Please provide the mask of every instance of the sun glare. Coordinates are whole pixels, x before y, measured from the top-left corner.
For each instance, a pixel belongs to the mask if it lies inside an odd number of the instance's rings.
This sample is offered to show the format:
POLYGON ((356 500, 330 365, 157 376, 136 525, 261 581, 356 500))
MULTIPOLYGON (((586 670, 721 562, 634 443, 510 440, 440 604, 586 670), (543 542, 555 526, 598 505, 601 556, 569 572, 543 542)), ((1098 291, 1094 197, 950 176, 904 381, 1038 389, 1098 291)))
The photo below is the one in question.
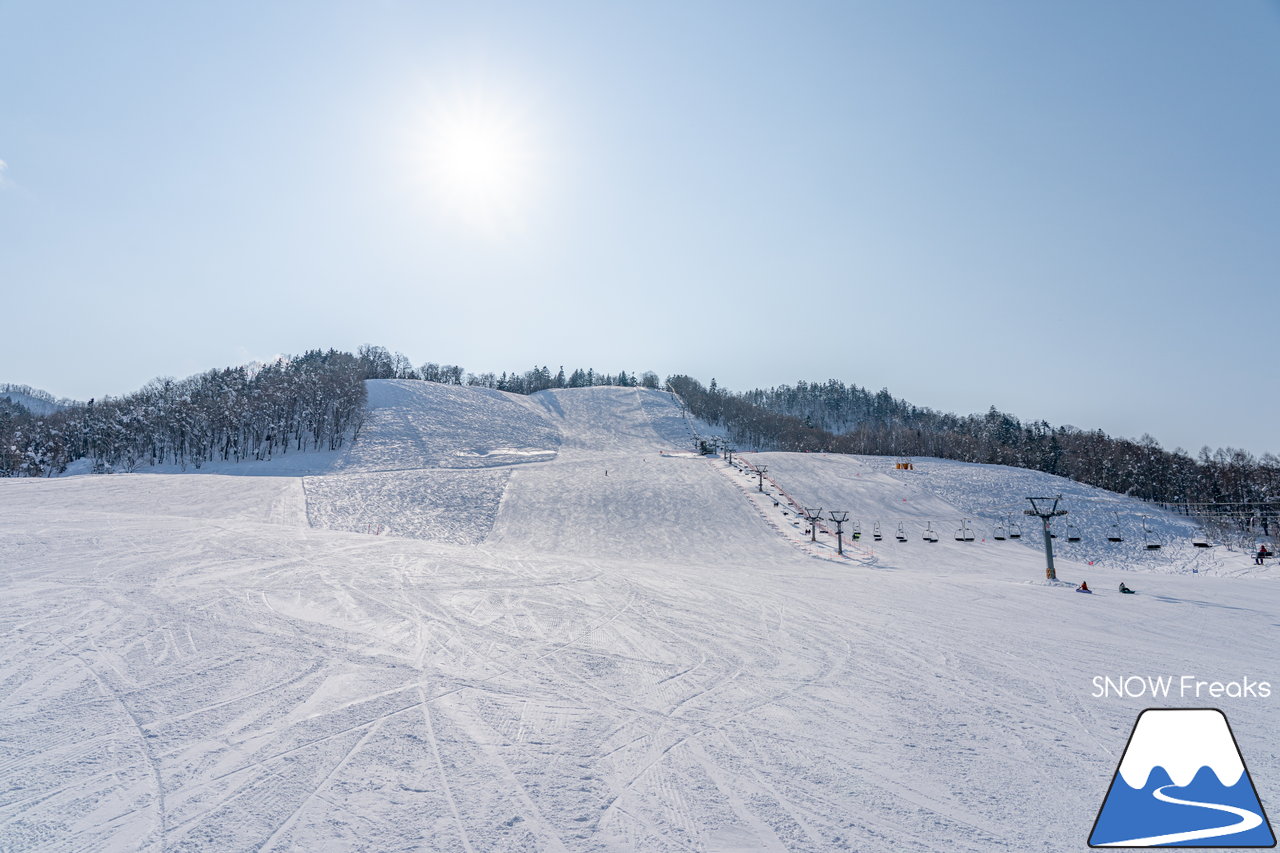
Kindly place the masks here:
POLYGON ((436 108, 428 121, 422 147, 427 176, 437 200, 450 215, 487 230, 506 230, 523 226, 531 193, 537 177, 538 159, 527 118, 521 110, 486 99, 477 98, 436 108))

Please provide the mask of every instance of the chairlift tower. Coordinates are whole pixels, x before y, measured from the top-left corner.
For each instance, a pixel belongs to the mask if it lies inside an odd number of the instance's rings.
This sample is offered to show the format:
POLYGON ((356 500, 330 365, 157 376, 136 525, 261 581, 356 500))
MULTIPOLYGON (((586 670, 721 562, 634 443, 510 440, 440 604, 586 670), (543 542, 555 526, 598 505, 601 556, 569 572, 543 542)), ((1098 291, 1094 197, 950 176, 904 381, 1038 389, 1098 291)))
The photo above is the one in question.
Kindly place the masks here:
POLYGON ((758 490, 763 494, 763 480, 764 474, 768 471, 767 466, 759 465, 755 467, 759 479, 758 490))
POLYGON ((829 511, 829 520, 836 524, 837 528, 836 534, 837 538, 838 554, 843 555, 842 540, 842 526, 848 519, 848 511, 829 511))
POLYGON ((803 510, 803 516, 810 525, 811 541, 816 541, 816 523, 822 519, 822 508, 820 507, 811 509, 806 506, 803 510))
POLYGON ((1061 494, 1053 497, 1030 497, 1026 498, 1031 502, 1032 509, 1024 510, 1024 515, 1041 517, 1043 524, 1043 532, 1047 563, 1046 570, 1046 578, 1050 580, 1057 580, 1053 557, 1052 535, 1050 528, 1051 518, 1068 515, 1068 511, 1058 509, 1058 505, 1061 500, 1061 494))

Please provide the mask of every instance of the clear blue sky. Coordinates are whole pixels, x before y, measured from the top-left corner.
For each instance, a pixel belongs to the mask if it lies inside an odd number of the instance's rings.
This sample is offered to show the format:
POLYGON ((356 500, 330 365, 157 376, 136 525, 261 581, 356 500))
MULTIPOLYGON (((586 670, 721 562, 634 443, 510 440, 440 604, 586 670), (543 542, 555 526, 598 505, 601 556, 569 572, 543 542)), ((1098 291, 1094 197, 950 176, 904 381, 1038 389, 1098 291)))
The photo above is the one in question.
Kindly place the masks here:
POLYGON ((479 372, 557 365, 685 373, 735 389, 836 377, 946 411, 1001 410, 1196 449, 1206 443, 1280 452, 1280 288, 1280 8, 1264 2, 1175 2, 493 3, 0 3, 0 286, 4 308, 0 378, 79 398, 129 392, 147 380, 313 348, 371 343, 479 372))

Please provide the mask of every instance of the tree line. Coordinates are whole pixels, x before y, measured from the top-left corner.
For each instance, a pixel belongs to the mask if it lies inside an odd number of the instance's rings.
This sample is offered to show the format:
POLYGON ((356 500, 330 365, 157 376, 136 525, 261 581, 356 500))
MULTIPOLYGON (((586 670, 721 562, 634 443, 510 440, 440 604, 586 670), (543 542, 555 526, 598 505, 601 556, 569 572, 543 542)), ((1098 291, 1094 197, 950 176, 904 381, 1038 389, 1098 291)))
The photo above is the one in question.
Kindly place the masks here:
POLYGON ((359 348, 358 356, 367 367, 367 379, 403 379, 432 381, 447 384, 481 387, 525 395, 542 390, 602 386, 644 387, 656 390, 661 385, 658 376, 650 370, 636 375, 623 370, 613 374, 578 368, 567 375, 562 365, 554 375, 546 365, 533 367, 525 372, 487 372, 476 374, 467 372, 461 366, 429 362, 415 368, 407 357, 398 352, 392 353, 382 347, 365 345, 359 348))
POLYGON ((357 436, 363 419, 366 394, 363 382, 365 367, 357 357, 330 349, 279 359, 273 363, 212 370, 183 380, 159 377, 132 394, 73 405, 43 416, 8 400, 0 399, 0 476, 48 476, 64 472, 71 463, 84 458, 93 471, 134 471, 146 465, 167 464, 197 468, 211 461, 265 460, 291 452, 321 449, 336 450, 357 436))
POLYGON ((1150 501, 1188 506, 1205 503, 1255 505, 1280 494, 1280 459, 1269 452, 1258 458, 1240 448, 1202 449, 1195 458, 1181 448, 1166 450, 1149 434, 1133 440, 1068 426, 1054 427, 1044 421, 1024 422, 993 407, 987 413, 961 416, 919 407, 893 397, 885 389, 875 392, 833 380, 734 393, 718 388, 714 378, 708 388, 689 376, 672 376, 667 381, 697 418, 727 429, 731 440, 743 448, 899 456, 931 456, 967 462, 1002 464, 1041 471, 1150 501))

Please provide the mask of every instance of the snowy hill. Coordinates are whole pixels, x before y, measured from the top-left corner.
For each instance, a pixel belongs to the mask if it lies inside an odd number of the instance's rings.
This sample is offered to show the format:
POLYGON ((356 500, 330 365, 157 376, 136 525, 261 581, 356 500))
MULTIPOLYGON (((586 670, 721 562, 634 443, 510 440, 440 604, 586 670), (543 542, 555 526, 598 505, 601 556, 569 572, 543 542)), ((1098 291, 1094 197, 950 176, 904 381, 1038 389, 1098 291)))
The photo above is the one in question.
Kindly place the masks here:
POLYGON ((45 416, 74 405, 81 405, 75 401, 56 398, 46 392, 23 385, 0 384, 0 399, 5 399, 22 406, 35 415, 45 416))
POLYGON ((527 396, 390 379, 369 383, 370 414, 356 444, 335 454, 301 454, 219 473, 159 473, 0 481, 0 538, 5 594, 0 601, 0 850, 197 850, 260 849, 1082 851, 1138 711, 1153 704, 1224 708, 1264 802, 1280 788, 1276 699, 1095 697, 1095 676, 1163 675, 1274 680, 1274 632, 1280 613, 1274 570, 1224 548, 1192 549, 1192 529, 1137 502, 1028 471, 928 460, 897 472, 889 459, 746 453, 737 467, 689 453, 690 427, 668 394, 637 388, 564 389, 527 396), (1095 587, 1093 596, 1045 583, 1036 527, 1014 513, 1038 492, 1063 493, 1082 542, 1059 541, 1058 576, 1095 587), (790 502, 849 511, 865 534, 840 557, 825 530, 809 536, 790 502), (995 541, 995 525, 1020 520, 1023 539, 995 541), (954 540, 967 519, 975 541, 954 540), (1148 552, 1143 524, 1163 546, 1148 552), (1117 522, 1125 542, 1105 542, 1117 522), (1138 595, 1113 592, 1123 578, 1138 595))

